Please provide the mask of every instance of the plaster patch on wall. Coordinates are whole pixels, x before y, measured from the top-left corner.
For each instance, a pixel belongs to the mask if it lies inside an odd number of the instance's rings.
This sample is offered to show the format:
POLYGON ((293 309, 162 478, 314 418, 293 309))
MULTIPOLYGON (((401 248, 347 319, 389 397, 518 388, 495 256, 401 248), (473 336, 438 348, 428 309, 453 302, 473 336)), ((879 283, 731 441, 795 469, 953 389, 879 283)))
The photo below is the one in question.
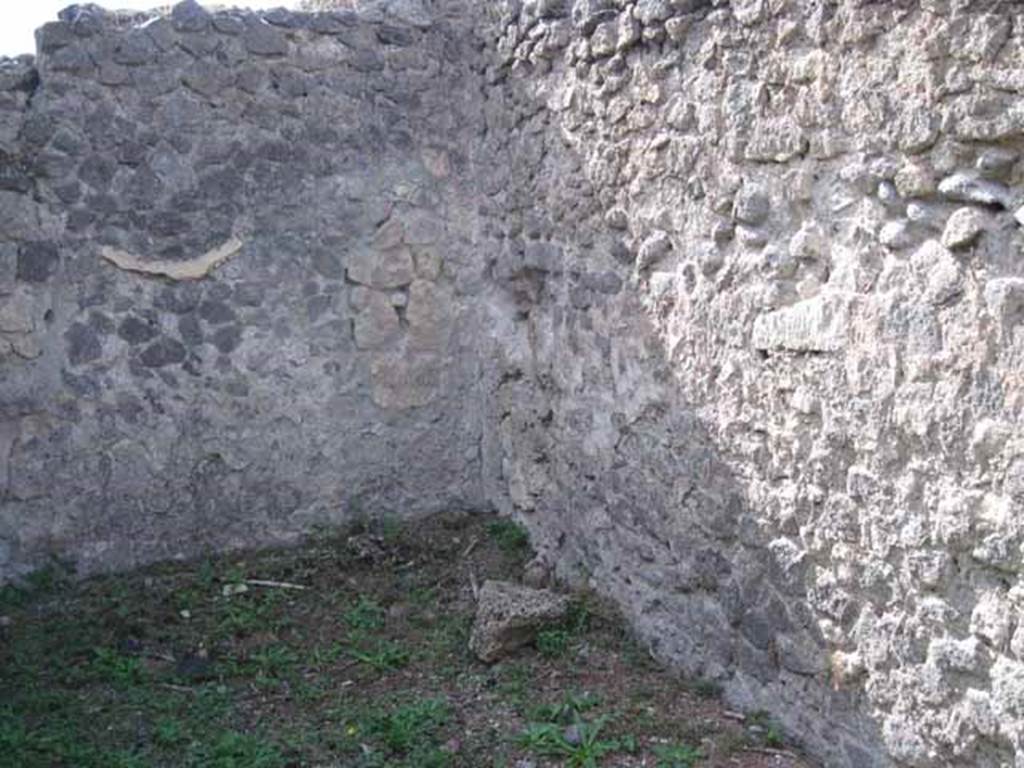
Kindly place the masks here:
POLYGON ((198 280, 207 276, 215 267, 235 256, 241 249, 244 243, 240 239, 233 237, 221 245, 187 261, 149 260, 127 252, 107 246, 101 248, 101 256, 121 269, 144 274, 165 276, 175 280, 198 280))

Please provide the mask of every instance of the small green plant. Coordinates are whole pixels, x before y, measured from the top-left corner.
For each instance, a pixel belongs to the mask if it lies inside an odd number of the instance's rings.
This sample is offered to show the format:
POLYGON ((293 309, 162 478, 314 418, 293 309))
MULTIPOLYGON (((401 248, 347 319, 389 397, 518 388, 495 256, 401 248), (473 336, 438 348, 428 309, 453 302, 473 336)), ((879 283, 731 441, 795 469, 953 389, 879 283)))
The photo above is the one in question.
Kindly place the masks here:
POLYGON ((364 632, 379 630, 384 626, 385 612, 382 606, 374 600, 361 594, 355 604, 343 614, 344 621, 352 631, 364 632))
POLYGON ((594 614, 594 610, 587 594, 581 594, 573 599, 570 604, 567 618, 565 624, 567 631, 574 635, 581 635, 586 633, 590 629, 594 614))
POLYGON ((251 655, 250 660, 257 668, 261 677, 268 678, 278 678, 287 674, 299 661, 298 656, 294 651, 286 646, 278 645, 263 648, 251 655))
POLYGON ((238 636, 244 636, 259 631, 279 628, 281 623, 274 618, 278 607, 286 598, 278 592, 269 591, 261 594, 243 593, 225 599, 223 616, 219 619, 219 628, 222 633, 238 636))
POLYGON ((390 751, 398 753, 405 753, 432 736, 447 723, 450 715, 448 704, 444 699, 436 698, 412 702, 398 707, 390 712, 379 715, 371 720, 368 730, 373 735, 379 738, 390 751))
POLYGON ((345 730, 346 737, 361 749, 363 761, 359 764, 371 768, 445 768, 451 764, 451 755, 440 748, 442 733, 450 718, 450 707, 444 698, 410 700, 389 710, 378 710, 349 723, 345 730))
POLYGON ((384 640, 376 640, 367 648, 355 648, 350 651, 350 655, 357 661, 370 667, 379 672, 391 671, 406 666, 410 658, 409 652, 392 642, 384 640))
POLYGON ((773 748, 781 748, 784 744, 784 738, 780 725, 773 720, 768 712, 764 710, 758 710, 748 714, 747 721, 749 726, 756 731, 764 745, 773 748))
POLYGON ((569 643, 570 637, 568 632, 563 629, 542 630, 537 634, 536 645, 539 652, 543 655, 549 658, 557 658, 565 655, 569 648, 569 643))
POLYGON ((180 721, 173 718, 163 718, 156 723, 154 734, 154 741, 159 745, 166 748, 173 747, 181 743, 185 740, 184 730, 180 721))
POLYGON ((123 655, 115 650, 107 648, 96 648, 93 652, 91 668, 96 677, 105 680, 118 687, 127 688, 143 682, 144 672, 141 662, 138 658, 123 655))
POLYGON ((520 737, 520 745, 540 756, 561 758, 569 768, 597 768, 602 758, 610 754, 635 747, 635 740, 609 739, 601 739, 601 732, 609 719, 606 715, 589 722, 579 719, 572 725, 567 728, 555 723, 530 723, 520 737))
POLYGON ((379 524, 380 535, 384 542, 392 545, 396 544, 400 540, 403 529, 402 521, 397 517, 390 515, 386 515, 380 519, 379 524))
POLYGON ((704 755, 698 750, 687 745, 679 744, 671 745, 657 745, 652 750, 657 760, 655 768, 692 768, 704 755))
POLYGON ((519 523, 507 518, 501 518, 489 523, 487 527, 488 535, 503 552, 511 556, 522 556, 529 550, 529 536, 526 530, 519 523))
POLYGON ((328 645, 323 645, 315 647, 310 654, 310 660, 313 665, 318 667, 332 664, 344 655, 346 648, 341 642, 333 642, 328 645))
POLYGON ((285 764, 285 759, 276 747, 251 736, 230 731, 221 735, 204 756, 202 765, 212 768, 282 768, 285 764))
POLYGON ((531 721, 557 723, 561 722, 568 723, 578 719, 581 714, 592 709, 601 703, 599 698, 590 694, 581 694, 569 693, 559 702, 553 704, 541 705, 531 710, 529 714, 531 721))
POLYGON ((8 584, 0 588, 0 610, 11 610, 23 607, 34 598, 42 595, 54 593, 69 584, 74 570, 67 565, 58 561, 54 561, 49 564, 26 575, 22 585, 8 584))
POLYGON ((764 741, 767 746, 773 748, 780 748, 784 746, 784 737, 781 728, 773 722, 768 725, 764 735, 764 741))

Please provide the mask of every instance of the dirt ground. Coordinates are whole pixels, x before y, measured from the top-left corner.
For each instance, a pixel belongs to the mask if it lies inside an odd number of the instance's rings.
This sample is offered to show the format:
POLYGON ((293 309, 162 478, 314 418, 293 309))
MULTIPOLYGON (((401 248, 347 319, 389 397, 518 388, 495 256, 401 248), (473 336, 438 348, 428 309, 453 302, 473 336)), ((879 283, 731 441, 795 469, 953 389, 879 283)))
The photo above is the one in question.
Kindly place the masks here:
POLYGON ((519 580, 530 553, 526 535, 512 523, 491 517, 442 515, 407 525, 384 523, 316 536, 300 548, 234 554, 74 582, 58 566, 36 573, 25 586, 0 590, 0 768, 116 768, 122 766, 193 766, 207 768, 285 768, 295 766, 370 768, 528 768, 609 766, 664 768, 810 768, 766 715, 729 713, 711 683, 682 680, 656 665, 634 641, 613 610, 589 595, 576 595, 569 620, 540 634, 534 646, 491 666, 476 661, 466 648, 474 610, 474 586, 489 578, 519 580))

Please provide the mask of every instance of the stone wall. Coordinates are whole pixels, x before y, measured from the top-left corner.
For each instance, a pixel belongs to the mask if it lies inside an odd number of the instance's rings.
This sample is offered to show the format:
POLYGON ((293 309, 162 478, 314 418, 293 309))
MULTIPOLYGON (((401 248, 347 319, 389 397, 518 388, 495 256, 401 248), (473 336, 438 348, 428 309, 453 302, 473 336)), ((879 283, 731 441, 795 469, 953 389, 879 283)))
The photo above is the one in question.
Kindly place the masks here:
POLYGON ((1024 9, 997 0, 496 0, 485 2, 381 0, 329 15, 205 13, 188 4, 151 23, 81 11, 41 30, 39 58, 0 68, 3 218, 0 270, 0 467, 0 576, 12 576, 58 553, 92 570, 283 538, 372 509, 415 515, 445 506, 496 507, 529 525, 546 567, 616 598, 656 655, 686 672, 719 682, 736 707, 767 709, 828 766, 1024 766, 1023 439, 1019 433, 1024 392, 1024 9))
POLYGON ((496 9, 498 65, 488 76, 532 96, 520 124, 544 124, 550 143, 567 145, 572 167, 545 154, 532 177, 553 196, 581 197, 575 212, 550 204, 573 251, 521 327, 523 378, 509 384, 502 432, 513 456, 512 501, 550 545, 550 560, 565 573, 574 569, 619 598, 657 654, 723 684, 734 703, 772 710, 831 765, 1024 766, 1024 624, 1020 617, 1024 444, 1019 433, 1024 392, 1024 262, 1021 258, 1024 14, 1008 3, 583 0, 573 3, 506 3, 496 9), (616 280, 595 277, 618 264, 616 280))
POLYGON ((473 199, 466 178, 470 138, 482 123, 473 47, 442 15, 210 13, 185 3, 163 18, 114 16, 90 7, 72 9, 38 31, 38 60, 3 63, 0 250, 0 577, 11 577, 54 556, 70 557, 83 572, 243 545, 290 540, 304 532, 372 511, 411 515, 455 507, 481 508, 481 414, 472 307, 454 299, 480 290, 473 264, 473 199))

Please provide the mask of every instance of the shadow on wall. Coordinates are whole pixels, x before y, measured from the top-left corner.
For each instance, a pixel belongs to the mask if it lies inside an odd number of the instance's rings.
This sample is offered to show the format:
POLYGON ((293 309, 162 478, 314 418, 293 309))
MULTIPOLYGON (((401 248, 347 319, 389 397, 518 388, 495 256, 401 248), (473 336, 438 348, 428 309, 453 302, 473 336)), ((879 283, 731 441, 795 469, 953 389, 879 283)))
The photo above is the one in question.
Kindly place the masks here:
POLYGON ((591 271, 609 249, 608 240, 583 247, 562 241, 564 262, 548 270, 516 274, 505 284, 518 300, 520 355, 506 359, 506 374, 494 397, 512 505, 532 530, 544 557, 571 583, 588 584, 618 601, 653 654, 690 676, 718 682, 737 708, 769 710, 795 738, 830 765, 885 766, 878 725, 865 716, 865 699, 855 683, 849 686, 821 634, 808 597, 807 560, 751 507, 745 478, 737 477, 706 425, 681 394, 665 344, 650 322, 637 289, 612 268, 595 277, 591 271), (569 298, 585 283, 619 287, 615 293, 591 291, 586 303, 569 298))
MULTIPOLYGON (((667 237, 634 245, 627 234, 627 212, 602 195, 601 165, 589 157, 598 148, 584 137, 576 147, 562 137, 575 114, 556 105, 560 95, 542 84, 550 63, 543 60, 489 73, 496 86, 486 92, 489 116, 517 125, 517 131, 490 130, 487 157, 503 158, 484 178, 496 232, 489 274, 496 287, 489 308, 503 336, 494 351, 493 412, 508 491, 507 508, 523 518, 549 565, 571 583, 587 584, 617 600, 653 654, 688 675, 721 683, 731 704, 747 710, 767 710, 827 766, 891 766, 857 668, 824 639, 810 597, 809 562, 792 525, 783 528, 754 502, 751 488, 765 480, 736 459, 735 440, 761 441, 759 458, 783 476, 785 456, 772 457, 763 434, 716 423, 687 399, 699 377, 709 389, 722 397, 736 397, 737 371, 730 371, 712 331, 701 348, 684 350, 670 320, 687 302, 687 272, 651 269, 673 249, 667 237)), ((846 605, 835 605, 846 630, 855 616, 846 605)), ((565 82, 555 65, 552 81, 565 82)))

